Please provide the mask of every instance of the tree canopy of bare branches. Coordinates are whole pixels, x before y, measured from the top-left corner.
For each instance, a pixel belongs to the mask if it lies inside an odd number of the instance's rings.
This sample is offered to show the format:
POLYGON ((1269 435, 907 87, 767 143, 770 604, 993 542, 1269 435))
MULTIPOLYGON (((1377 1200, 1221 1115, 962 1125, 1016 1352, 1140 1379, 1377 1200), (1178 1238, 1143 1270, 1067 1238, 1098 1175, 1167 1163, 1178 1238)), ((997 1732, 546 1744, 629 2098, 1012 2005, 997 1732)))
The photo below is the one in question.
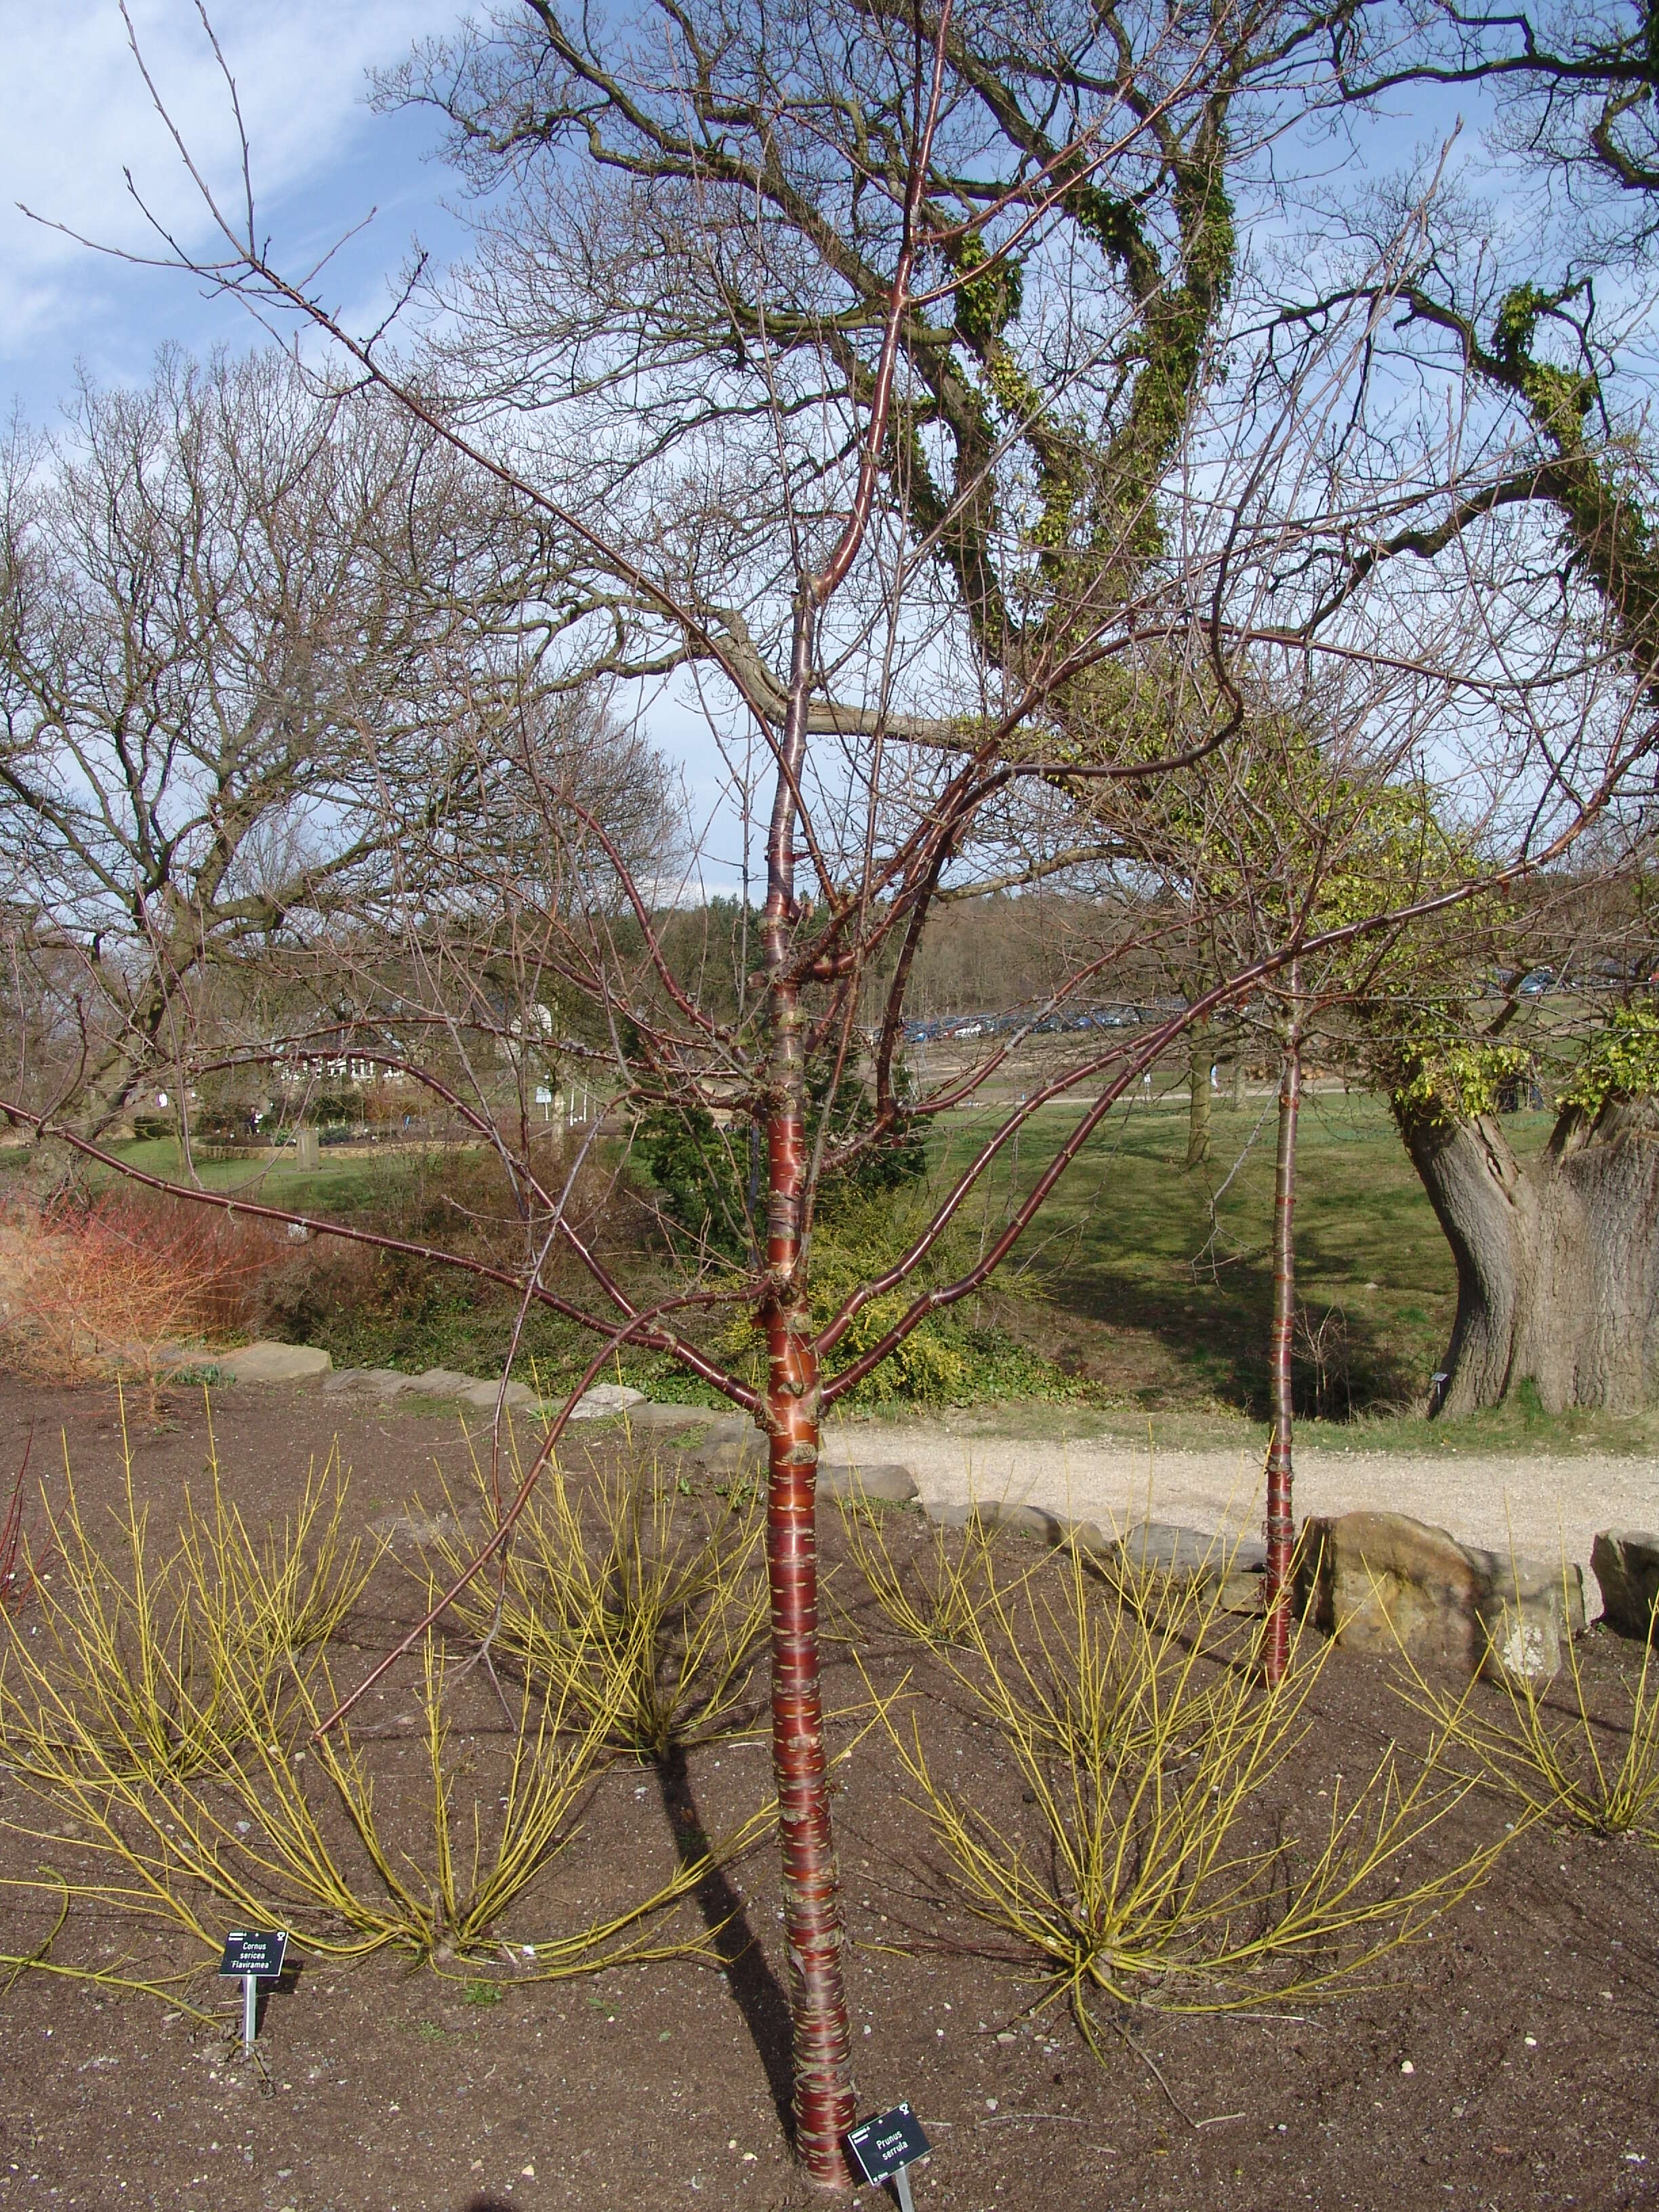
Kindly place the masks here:
MULTIPOLYGON (((15 975, 29 974, 35 1018, 20 1027, 19 1091, 95 1134, 142 1081, 229 1039, 270 1033, 295 1011, 272 996, 329 945, 364 932, 400 931, 420 903, 436 912, 512 848, 514 778, 601 787, 608 744, 590 712, 579 743, 559 693, 541 680, 556 624, 546 550, 422 424, 315 389, 279 356, 196 368, 170 355, 143 390, 80 395, 67 430, 55 442, 14 441, 0 483, 0 698, 3 699, 0 834, 15 975)), ((637 841, 643 817, 614 776, 615 831, 637 841)), ((327 981, 310 1002, 327 1014, 327 981)))

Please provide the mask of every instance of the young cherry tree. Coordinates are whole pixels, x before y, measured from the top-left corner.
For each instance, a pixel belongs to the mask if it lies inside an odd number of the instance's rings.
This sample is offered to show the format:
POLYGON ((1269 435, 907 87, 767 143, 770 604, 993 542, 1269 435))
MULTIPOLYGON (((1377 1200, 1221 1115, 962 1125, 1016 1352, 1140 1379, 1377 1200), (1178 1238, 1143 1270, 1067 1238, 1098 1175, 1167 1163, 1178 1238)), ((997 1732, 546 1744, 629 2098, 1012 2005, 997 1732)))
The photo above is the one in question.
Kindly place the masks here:
MULTIPOLYGON (((664 1352, 754 1418, 767 1441, 773 1731, 799 2150, 814 2178, 839 2186, 853 2087, 817 1635, 816 1472, 826 1412, 992 1278, 1118 1102, 1193 1025, 1566 848, 1642 750, 1621 724, 1583 717, 1575 801, 1452 884, 1377 883, 1334 915, 1287 894, 1271 932, 1232 942, 1212 985, 1133 1036, 1092 1024, 1091 1000, 1189 927, 1137 827, 1175 777, 1206 789, 1245 728, 1253 655, 1410 669, 1449 753, 1462 734, 1447 702, 1476 663, 1494 720, 1554 641, 1534 608, 1504 636, 1453 591, 1430 641, 1381 595, 1346 594, 1326 632, 1307 627, 1316 551, 1448 497, 1448 470, 1414 465, 1364 515, 1346 504, 1333 444, 1369 362, 1375 307, 1302 335, 1296 365, 1210 391, 1206 346, 1230 265, 1225 101, 1240 55, 1206 27, 1101 28, 1108 73, 1036 35, 1022 64, 993 11, 959 23, 949 4, 931 15, 833 7, 774 16, 670 12, 598 54, 544 7, 548 167, 418 356, 356 335, 272 259, 252 217, 213 210, 219 257, 185 264, 267 318, 296 314, 326 339, 342 371, 489 477, 548 538, 548 574, 480 660, 434 644, 429 665, 471 718, 471 756, 449 779, 477 807, 432 806, 394 844, 373 897, 317 943, 329 975, 283 1030, 228 1056, 246 1065, 339 1038, 424 1087, 504 1168, 522 1205, 528 1259, 518 1268, 307 1215, 311 1227, 457 1265, 591 1331, 592 1358, 462 1582, 492 1570, 581 1391, 623 1344, 664 1352), (547 745, 526 665, 569 687, 690 672, 732 769, 739 836, 756 822, 764 891, 751 951, 718 994, 676 953, 664 885, 616 830, 569 750, 547 745), (613 1128, 678 1113, 714 1147, 734 1234, 695 1239, 668 1294, 635 1297, 509 1109, 546 1036, 606 1076, 613 1128), (908 979, 942 899, 1047 884, 1095 900, 1098 921, 1030 1018, 913 1085, 903 1069, 908 979), (814 1292, 825 1194, 1001 1084, 1006 1094, 989 1133, 885 1255, 828 1300, 814 1292), (969 1258, 951 1241, 968 1202, 1049 1106, 1071 1109, 1064 1133, 969 1258), (1159 191, 1170 224, 1167 267, 1145 232, 1159 191), (550 342, 523 343, 539 301, 550 342)), ((1523 699, 1503 774, 1519 790, 1530 773, 1523 699)), ((1264 12, 1251 25, 1273 68, 1290 52, 1264 12)), ((431 1627, 460 1581, 375 1673, 431 1627)))
POLYGON ((1384 924, 1351 938, 1345 922, 1428 906, 1476 874, 1482 824, 1467 820, 1461 836, 1450 836, 1437 817, 1423 755, 1438 715, 1417 680, 1375 665, 1313 673, 1263 656, 1248 688, 1245 720, 1226 757, 1201 776, 1183 771, 1167 776, 1127 835, 1133 835, 1187 918, 1193 939, 1185 963, 1189 975, 1223 976, 1265 967, 1264 981, 1241 1012, 1279 1070, 1271 1240, 1273 1295, 1268 1363, 1264 1672, 1276 1684, 1288 1665, 1292 1629, 1294 1351, 1297 1318, 1296 1217, 1297 1145, 1306 1061, 1362 1005, 1407 994, 1420 931, 1384 924))

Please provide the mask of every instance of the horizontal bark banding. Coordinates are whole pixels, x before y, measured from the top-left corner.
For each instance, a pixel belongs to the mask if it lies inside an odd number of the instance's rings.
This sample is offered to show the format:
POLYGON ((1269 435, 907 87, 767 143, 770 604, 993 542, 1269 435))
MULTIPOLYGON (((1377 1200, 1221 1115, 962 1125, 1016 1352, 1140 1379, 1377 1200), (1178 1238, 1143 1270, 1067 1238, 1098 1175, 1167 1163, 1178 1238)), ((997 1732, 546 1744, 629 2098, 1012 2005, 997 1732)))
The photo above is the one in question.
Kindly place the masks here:
POLYGON ((771 1604, 772 1731, 782 1868, 782 1893, 793 2028, 796 2148, 810 2172, 820 2182, 838 2183, 847 2179, 842 2140, 855 2118, 850 2083, 850 2028, 845 2004, 838 1871, 830 1826, 817 1637, 818 1613, 816 1533, 818 1386, 816 1364, 800 1310, 774 1306, 769 1315, 769 1480, 766 1542, 771 1604))

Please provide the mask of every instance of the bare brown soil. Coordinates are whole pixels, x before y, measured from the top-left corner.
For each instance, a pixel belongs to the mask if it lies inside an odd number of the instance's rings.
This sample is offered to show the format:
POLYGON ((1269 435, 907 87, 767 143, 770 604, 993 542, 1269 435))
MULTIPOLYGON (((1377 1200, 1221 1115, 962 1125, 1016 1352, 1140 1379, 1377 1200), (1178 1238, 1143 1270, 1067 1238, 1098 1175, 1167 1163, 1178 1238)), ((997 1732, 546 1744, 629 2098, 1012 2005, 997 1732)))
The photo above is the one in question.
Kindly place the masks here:
MULTIPOLYGON (((945 1899, 927 1838, 878 1732, 840 1770, 836 1802, 852 1942, 848 1962, 860 2111, 911 2099, 936 2147, 914 2180, 918 2212, 991 2212, 991 2207, 1368 2207, 1617 2208, 1659 2203, 1659 1853, 1543 1826, 1522 1836, 1431 1940, 1379 1967, 1367 1990, 1317 2006, 1189 2019, 1139 2010, 1109 2021, 1103 2065, 1035 1982, 945 1899)), ((256 2069, 184 2010, 32 1972, 0 1996, 0 2208, 164 2206, 170 2212, 480 2212, 507 2206, 796 2208, 823 2201, 793 2166, 786 2132, 787 2033, 770 1845, 763 1844, 699 1895, 724 1957, 631 1966, 556 1984, 441 1974, 384 1957, 339 1970, 306 1958, 264 2004, 256 2069)), ((349 1515, 362 1527, 434 1489, 433 1455, 453 1475, 464 1463, 456 1421, 396 1407, 355 1408, 306 1389, 216 1395, 212 1421, 229 1488, 252 1521, 280 1516, 336 1436, 352 1471, 349 1515)), ((617 1763, 592 1787, 577 1838, 525 1907, 529 1921, 570 1925, 664 1876, 691 1820, 714 1835, 734 1827, 767 1795, 765 1744, 753 1735, 693 1753, 682 1776, 617 1763)), ((827 1689, 842 1742, 866 1693, 853 1655, 889 1686, 907 1669, 930 1761, 1004 1821, 1021 1820, 1018 1787, 986 1731, 860 1602, 832 1513, 824 1536, 837 1597, 827 1689)), ((15 1468, 33 1423, 33 1467, 57 1492, 65 1443, 86 1505, 113 1499, 120 1443, 107 1391, 41 1392, 0 1381, 0 1469, 15 1468)), ((1340 1653, 1323 1674, 1293 1787, 1310 1799, 1336 1772, 1358 1773, 1414 1725, 1379 1669, 1340 1653)), ((390 1823, 419 1794, 412 1663, 395 1674, 363 1724, 390 1823)), ((203 1403, 176 1392, 167 1432, 135 1439, 140 1487, 166 1519, 206 1458, 203 1403)), ((187 1947, 83 1911, 70 1921, 52 1956, 90 1966, 130 1957, 152 1974, 193 1962, 187 1947)), ((411 1613, 416 1585, 389 1560, 352 1626, 339 1672, 349 1677, 411 1613)), ((483 1797, 506 1735, 499 1705, 475 1676, 461 1721, 483 1797)), ((30 1842, 0 1825, 0 1873, 81 1866, 76 1837, 30 1842)), ((1432 1844, 1449 1859, 1478 1845, 1509 1817, 1495 1797, 1474 1796, 1432 1844)), ((45 1937, 52 1906, 5 1891, 3 1950, 21 1953, 45 1937)), ((1590 1682, 1608 1691, 1632 1654, 1598 1629, 1584 1645, 1590 1682)), ((0 1824, 36 1820, 13 1778, 0 1774, 0 1824)), ((232 1999, 205 1976, 188 1993, 232 2016, 232 1999)), ((895 1516, 899 1545, 920 1537, 917 1516, 895 1516)))

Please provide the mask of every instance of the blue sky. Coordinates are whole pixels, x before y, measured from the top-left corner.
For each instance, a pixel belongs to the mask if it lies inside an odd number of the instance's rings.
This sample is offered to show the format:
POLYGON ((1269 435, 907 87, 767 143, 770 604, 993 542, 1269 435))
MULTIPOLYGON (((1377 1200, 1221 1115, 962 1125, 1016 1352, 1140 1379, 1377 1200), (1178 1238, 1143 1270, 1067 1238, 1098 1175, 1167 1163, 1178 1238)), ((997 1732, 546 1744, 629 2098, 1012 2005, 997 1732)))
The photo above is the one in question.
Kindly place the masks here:
MULTIPOLYGON (((82 364, 99 385, 142 380, 164 342, 197 351, 259 344, 264 335, 246 311, 179 275, 125 265, 31 222, 15 204, 113 246, 149 252, 155 243, 128 194, 123 170, 190 251, 210 246, 211 228, 136 67, 116 0, 0 0, 0 35, 9 62, 9 131, 0 137, 0 405, 40 428, 51 428, 82 364)), ((256 216, 281 267, 299 270, 376 210, 335 262, 331 298, 354 328, 377 322, 416 240, 442 259, 465 248, 462 228, 444 204, 457 192, 453 173, 430 155, 438 131, 430 115, 374 115, 367 106, 368 71, 400 58, 417 38, 453 27, 463 0, 212 0, 210 15, 236 83, 253 152, 256 216)), ((128 0, 140 45, 161 93, 216 193, 240 195, 240 158, 227 94, 191 0, 128 0)), ((707 727, 675 700, 656 694, 646 707, 647 726, 686 778, 694 818, 716 823, 707 860, 712 885, 735 882, 736 828, 723 801, 724 773, 707 727)))
MULTIPOLYGON (((124 267, 29 222, 15 204, 116 245, 144 250, 147 234, 126 191, 123 167, 191 248, 207 243, 207 224, 133 62, 115 0, 0 0, 0 31, 8 60, 8 129, 0 140, 0 395, 36 424, 50 424, 81 361, 100 383, 143 377, 161 343, 172 338, 194 349, 255 343, 258 332, 233 302, 207 301, 186 278, 124 267)), ((375 220, 337 264, 337 299, 350 310, 370 307, 416 237, 441 253, 455 247, 458 229, 441 203, 453 180, 441 164, 422 159, 435 137, 431 118, 374 116, 365 100, 367 70, 398 58, 416 37, 454 25, 458 0, 214 0, 211 14, 238 86, 254 149, 258 216, 292 268, 378 207, 375 220)), ((135 27, 158 85, 216 188, 240 191, 228 103, 191 0, 130 0, 135 27)))
MULTIPOLYGON (((27 220, 15 204, 113 245, 144 251, 153 243, 126 191, 123 168, 191 249, 210 240, 200 203, 164 132, 129 50, 118 0, 0 0, 0 33, 8 64, 8 129, 0 137, 0 398, 38 424, 49 423, 81 361, 100 383, 142 378, 165 339, 197 349, 257 342, 256 327, 229 301, 204 300, 187 278, 120 265, 27 220)), ((437 132, 430 115, 374 115, 366 103, 368 70, 400 58, 417 38, 454 27, 465 0, 211 0, 210 13, 237 82, 253 149, 259 223, 275 237, 279 264, 295 270, 376 209, 375 221, 339 257, 337 299, 355 322, 373 321, 416 236, 442 259, 464 243, 444 201, 457 189, 450 171, 429 156, 437 132)), ((192 0, 128 0, 138 37, 158 86, 216 188, 237 198, 240 188, 229 106, 192 0)), ((1451 126, 1460 100, 1419 93, 1376 129, 1385 163, 1451 126)))

